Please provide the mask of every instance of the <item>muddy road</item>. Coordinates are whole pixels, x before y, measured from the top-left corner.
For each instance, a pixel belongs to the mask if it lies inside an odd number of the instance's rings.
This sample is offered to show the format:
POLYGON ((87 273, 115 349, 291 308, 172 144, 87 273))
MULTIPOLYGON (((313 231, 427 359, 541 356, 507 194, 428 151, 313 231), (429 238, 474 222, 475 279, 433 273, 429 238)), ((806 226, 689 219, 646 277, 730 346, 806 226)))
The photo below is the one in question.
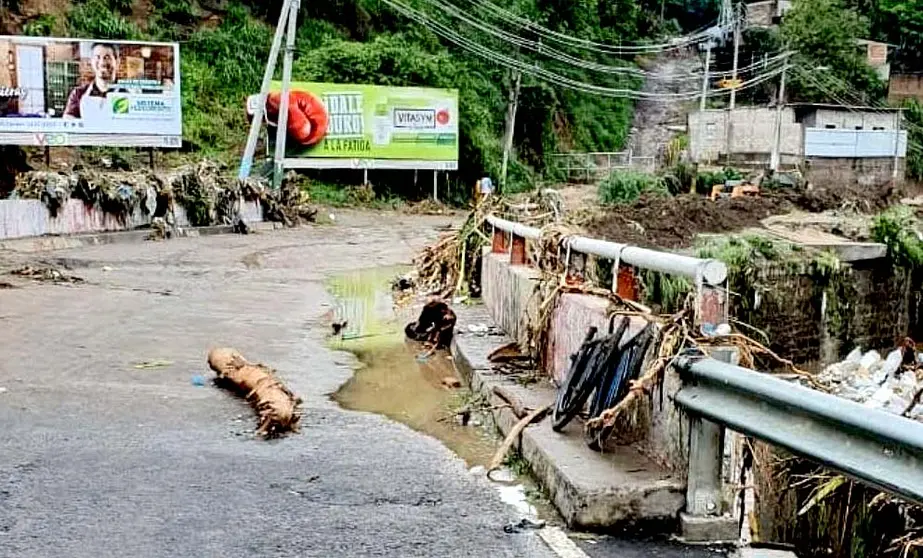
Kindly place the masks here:
POLYGON ((228 557, 337 556, 552 557, 535 533, 504 534, 503 525, 519 518, 484 481, 468 473, 465 463, 439 441, 379 415, 342 409, 329 397, 353 377, 354 356, 328 348, 326 316, 335 304, 324 283, 344 271, 408 263, 414 251, 436 235, 451 218, 349 213, 338 215, 337 224, 248 236, 226 236, 82 248, 33 258, 0 256, 6 266, 43 259, 66 264, 85 282, 57 285, 2 276, 16 287, 0 292, 0 557, 67 556, 71 558, 209 556, 228 557), (244 402, 210 385, 198 386, 195 376, 211 377, 204 360, 209 348, 220 344, 236 347, 250 358, 272 365, 304 402, 303 433, 271 443, 253 438, 254 414, 244 402))

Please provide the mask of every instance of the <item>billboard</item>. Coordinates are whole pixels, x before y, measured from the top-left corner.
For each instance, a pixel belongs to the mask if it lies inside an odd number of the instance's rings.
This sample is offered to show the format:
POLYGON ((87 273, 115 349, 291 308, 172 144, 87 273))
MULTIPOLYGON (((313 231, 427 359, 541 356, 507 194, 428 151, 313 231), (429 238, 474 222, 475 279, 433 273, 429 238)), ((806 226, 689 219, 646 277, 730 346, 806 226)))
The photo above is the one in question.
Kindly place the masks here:
MULTIPOLYGON (((459 150, 458 91, 426 88, 292 82, 291 87, 286 162, 287 168, 368 168, 456 170, 459 150)), ((281 82, 272 83, 266 107, 267 120, 274 125, 278 118, 281 82)), ((248 101, 248 112, 252 115, 259 97, 253 95, 248 101)))
POLYGON ((0 144, 35 145, 91 145, 178 147, 182 144, 182 128, 178 44, 0 36, 0 144))

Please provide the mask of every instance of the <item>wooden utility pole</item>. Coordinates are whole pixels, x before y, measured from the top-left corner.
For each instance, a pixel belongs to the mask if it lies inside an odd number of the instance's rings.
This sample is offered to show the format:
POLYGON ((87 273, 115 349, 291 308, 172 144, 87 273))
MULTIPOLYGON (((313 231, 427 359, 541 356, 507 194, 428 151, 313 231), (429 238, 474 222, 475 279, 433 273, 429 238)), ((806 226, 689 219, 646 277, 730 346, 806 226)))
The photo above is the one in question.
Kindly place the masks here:
POLYGON ((518 107, 518 101, 521 85, 521 72, 517 71, 515 73, 513 86, 510 91, 506 121, 506 125, 502 158, 500 184, 501 189, 505 189, 507 185, 508 166, 514 139, 515 123, 518 107))

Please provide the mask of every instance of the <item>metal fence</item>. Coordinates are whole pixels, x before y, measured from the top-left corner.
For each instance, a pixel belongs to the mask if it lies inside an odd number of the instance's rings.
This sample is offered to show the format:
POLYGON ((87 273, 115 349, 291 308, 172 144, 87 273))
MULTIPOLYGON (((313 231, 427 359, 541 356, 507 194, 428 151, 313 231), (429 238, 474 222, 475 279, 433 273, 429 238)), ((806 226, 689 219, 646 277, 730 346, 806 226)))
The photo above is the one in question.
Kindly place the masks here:
POLYGON ((584 181, 589 182, 603 179, 616 170, 636 170, 650 172, 656 170, 656 157, 642 157, 633 155, 632 150, 620 152, 559 153, 551 156, 554 167, 570 181, 584 181))

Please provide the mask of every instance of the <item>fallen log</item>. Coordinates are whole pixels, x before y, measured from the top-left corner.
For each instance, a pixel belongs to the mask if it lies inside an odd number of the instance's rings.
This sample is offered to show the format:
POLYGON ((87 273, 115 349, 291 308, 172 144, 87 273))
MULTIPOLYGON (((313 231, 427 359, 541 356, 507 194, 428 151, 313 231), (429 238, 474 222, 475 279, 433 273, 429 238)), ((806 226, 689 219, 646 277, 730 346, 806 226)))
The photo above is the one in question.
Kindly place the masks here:
POLYGON ((261 364, 249 363, 237 350, 230 348, 215 348, 208 353, 208 364, 217 374, 219 383, 245 397, 259 415, 259 426, 257 433, 266 438, 274 438, 289 432, 298 432, 301 415, 300 406, 302 400, 291 392, 276 376, 272 369, 261 364))

